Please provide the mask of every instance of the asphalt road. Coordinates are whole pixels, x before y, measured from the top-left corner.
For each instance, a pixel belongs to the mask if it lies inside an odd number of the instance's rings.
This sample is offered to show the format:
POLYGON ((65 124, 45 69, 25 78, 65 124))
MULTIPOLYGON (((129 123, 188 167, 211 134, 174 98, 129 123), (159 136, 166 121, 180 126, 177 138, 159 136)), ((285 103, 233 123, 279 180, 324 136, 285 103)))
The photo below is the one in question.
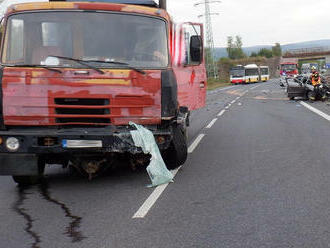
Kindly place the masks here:
POLYGON ((135 172, 128 169, 118 169, 108 175, 91 181, 74 176, 60 168, 48 168, 47 184, 20 190, 9 177, 0 177, 0 247, 9 248, 76 248, 177 247, 213 248, 218 247, 276 247, 280 248, 293 247, 319 248, 330 247, 330 175, 329 152, 330 142, 329 121, 330 107, 325 103, 307 103, 323 112, 323 117, 302 105, 300 101, 289 101, 285 96, 285 92, 274 79, 267 83, 237 86, 215 91, 209 93, 207 107, 193 113, 189 133, 190 152, 189 159, 176 175, 174 183, 153 189, 145 187, 149 182, 147 174, 142 171, 135 172))

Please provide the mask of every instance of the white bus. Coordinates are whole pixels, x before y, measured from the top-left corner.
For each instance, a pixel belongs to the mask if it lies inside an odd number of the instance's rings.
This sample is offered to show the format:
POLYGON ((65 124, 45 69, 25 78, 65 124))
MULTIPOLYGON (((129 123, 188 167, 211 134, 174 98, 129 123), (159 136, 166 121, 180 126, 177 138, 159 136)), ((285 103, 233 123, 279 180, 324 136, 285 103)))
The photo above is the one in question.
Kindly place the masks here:
POLYGON ((245 79, 246 83, 255 83, 260 81, 259 71, 259 67, 255 64, 245 65, 245 79))
POLYGON ((265 82, 267 82, 270 78, 269 67, 267 66, 260 66, 260 81, 265 82))
POLYGON ((232 67, 230 70, 230 80, 232 84, 240 84, 245 83, 245 70, 244 66, 240 65, 239 65, 232 67))

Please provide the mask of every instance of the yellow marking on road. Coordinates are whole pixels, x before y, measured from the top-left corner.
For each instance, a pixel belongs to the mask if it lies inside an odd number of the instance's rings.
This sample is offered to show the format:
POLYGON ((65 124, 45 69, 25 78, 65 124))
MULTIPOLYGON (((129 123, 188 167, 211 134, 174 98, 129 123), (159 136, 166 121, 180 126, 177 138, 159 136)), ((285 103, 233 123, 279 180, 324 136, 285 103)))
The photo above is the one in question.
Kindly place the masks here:
POLYGON ((287 101, 290 99, 286 98, 276 98, 261 96, 255 96, 257 97, 253 97, 253 99, 258 100, 277 100, 284 101, 282 100, 287 101))
POLYGON ((245 93, 238 90, 232 90, 224 92, 231 95, 241 96, 245 95, 243 94, 245 93))

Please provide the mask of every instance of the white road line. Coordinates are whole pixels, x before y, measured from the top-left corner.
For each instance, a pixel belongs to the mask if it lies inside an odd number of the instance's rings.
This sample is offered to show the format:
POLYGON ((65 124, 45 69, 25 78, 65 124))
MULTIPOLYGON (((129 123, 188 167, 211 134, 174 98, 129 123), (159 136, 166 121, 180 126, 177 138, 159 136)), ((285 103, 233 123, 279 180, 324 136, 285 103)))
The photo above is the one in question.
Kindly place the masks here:
POLYGON ((236 101, 236 100, 234 100, 230 102, 232 103, 230 104, 234 104, 236 101))
POLYGON ((230 87, 221 88, 223 89, 218 89, 218 91, 220 91, 227 90, 238 86, 228 86, 230 87))
POLYGON ((306 103, 302 101, 300 101, 300 104, 304 106, 306 108, 322 117, 327 120, 330 121, 330 116, 327 114, 306 103))
POLYGON ((252 90, 257 88, 261 86, 262 85, 259 85, 255 86, 249 89, 251 89, 252 90))
POLYGON ((188 149, 188 153, 193 153, 193 152, 199 144, 203 138, 204 138, 205 134, 199 134, 199 135, 195 140, 190 146, 188 149))
MULTIPOLYGON (((165 190, 169 184, 169 183, 158 186, 158 187, 155 188, 153 192, 151 194, 145 201, 135 214, 134 214, 132 218, 134 219, 138 219, 145 218, 145 217, 154 205, 165 190)), ((200 134, 190 146, 188 149, 188 153, 192 153, 196 148, 203 138, 204 138, 205 134, 200 134)), ((181 168, 180 166, 178 169, 172 171, 173 176, 175 177, 178 172, 181 168)))
POLYGON ((212 128, 212 127, 216 122, 216 121, 219 119, 215 118, 204 128, 208 129, 212 128))
POLYGON ((136 213, 134 214, 133 219, 144 218, 156 202, 167 187, 169 185, 168 183, 159 186, 154 189, 154 190, 144 203, 142 205, 136 213))
POLYGON ((236 97, 235 101, 236 99, 236 101, 240 99, 240 97, 236 97))
POLYGON ((226 112, 226 110, 222 110, 222 112, 221 110, 217 116, 220 117, 226 112))

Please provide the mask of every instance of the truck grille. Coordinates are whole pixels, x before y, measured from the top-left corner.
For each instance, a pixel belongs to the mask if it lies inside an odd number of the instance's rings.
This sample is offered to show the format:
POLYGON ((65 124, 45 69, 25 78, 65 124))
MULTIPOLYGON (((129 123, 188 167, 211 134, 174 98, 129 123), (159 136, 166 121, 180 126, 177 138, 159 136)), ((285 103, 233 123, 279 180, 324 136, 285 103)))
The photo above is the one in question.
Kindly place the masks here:
POLYGON ((104 124, 105 125, 110 123, 110 103, 109 99, 93 99, 87 98, 89 99, 79 98, 57 98, 53 100, 56 103, 55 112, 58 117, 56 119, 56 123, 67 124, 95 124, 100 125, 104 124))

